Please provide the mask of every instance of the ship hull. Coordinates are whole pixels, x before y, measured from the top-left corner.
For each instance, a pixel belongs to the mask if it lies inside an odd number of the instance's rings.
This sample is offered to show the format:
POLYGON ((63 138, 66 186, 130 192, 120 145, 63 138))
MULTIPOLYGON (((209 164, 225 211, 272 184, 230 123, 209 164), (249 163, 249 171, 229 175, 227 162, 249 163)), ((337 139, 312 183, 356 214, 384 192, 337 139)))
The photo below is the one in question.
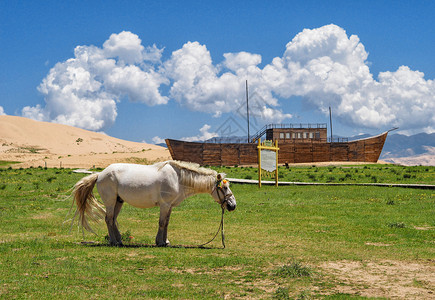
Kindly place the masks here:
MULTIPOLYGON (((316 141, 298 142, 287 142, 279 144, 278 160, 279 164, 292 163, 310 163, 334 161, 339 162, 377 162, 382 151, 388 132, 385 132, 381 134, 373 137, 347 142, 342 142, 332 143, 316 141)), ((258 149, 256 143, 210 143, 188 142, 170 139, 166 139, 166 143, 170 152, 172 159, 197 163, 201 165, 220 166, 251 165, 257 164, 258 149)))

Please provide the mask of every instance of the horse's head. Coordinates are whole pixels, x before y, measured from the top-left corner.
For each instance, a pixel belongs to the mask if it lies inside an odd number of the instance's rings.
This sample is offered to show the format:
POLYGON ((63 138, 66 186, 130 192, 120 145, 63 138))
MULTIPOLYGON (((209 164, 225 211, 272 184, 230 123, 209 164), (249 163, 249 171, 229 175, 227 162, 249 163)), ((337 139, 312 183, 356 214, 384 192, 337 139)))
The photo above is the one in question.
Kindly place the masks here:
POLYGON ((225 179, 224 178, 224 174, 219 173, 217 176, 215 186, 214 186, 211 194, 217 203, 221 204, 222 208, 226 208, 229 212, 235 210, 236 206, 236 200, 229 186, 229 181, 225 179))

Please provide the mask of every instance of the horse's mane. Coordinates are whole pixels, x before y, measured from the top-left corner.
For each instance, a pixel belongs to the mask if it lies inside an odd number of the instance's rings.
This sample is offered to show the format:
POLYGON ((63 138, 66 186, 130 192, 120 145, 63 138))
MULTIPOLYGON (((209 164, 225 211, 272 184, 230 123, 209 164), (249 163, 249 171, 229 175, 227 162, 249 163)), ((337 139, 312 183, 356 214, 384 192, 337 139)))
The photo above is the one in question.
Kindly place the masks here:
POLYGON ((213 170, 202 167, 196 163, 187 162, 171 160, 165 162, 156 164, 159 168, 163 168, 166 164, 170 164, 171 166, 176 168, 180 170, 180 184, 191 187, 195 189, 200 189, 202 190, 211 188, 211 185, 216 181, 217 172, 213 170))

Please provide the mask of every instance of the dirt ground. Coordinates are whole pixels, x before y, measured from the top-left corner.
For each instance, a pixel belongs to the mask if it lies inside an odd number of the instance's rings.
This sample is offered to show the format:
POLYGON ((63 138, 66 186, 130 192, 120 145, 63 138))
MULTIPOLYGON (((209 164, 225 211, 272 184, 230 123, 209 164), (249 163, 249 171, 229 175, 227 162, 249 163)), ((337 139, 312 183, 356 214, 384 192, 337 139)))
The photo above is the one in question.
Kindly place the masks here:
POLYGON ((415 262, 403 262, 386 260, 378 262, 341 261, 325 263, 319 266, 323 272, 333 277, 333 280, 340 282, 335 288, 335 293, 353 294, 368 297, 385 297, 391 299, 435 299, 435 260, 431 260, 415 262))

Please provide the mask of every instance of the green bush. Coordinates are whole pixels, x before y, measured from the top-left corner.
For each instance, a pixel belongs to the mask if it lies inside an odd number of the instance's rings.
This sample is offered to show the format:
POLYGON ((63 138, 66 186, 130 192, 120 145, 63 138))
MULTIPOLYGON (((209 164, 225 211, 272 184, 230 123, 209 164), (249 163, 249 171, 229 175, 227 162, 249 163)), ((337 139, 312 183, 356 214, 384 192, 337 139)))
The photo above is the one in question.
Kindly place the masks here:
POLYGON ((279 268, 274 272, 275 276, 287 278, 286 277, 294 278, 299 277, 310 277, 312 273, 312 271, 309 267, 302 265, 302 263, 297 261, 293 261, 291 264, 287 265, 283 265, 283 266, 279 268))
POLYGON ((406 227, 405 223, 401 222, 392 222, 394 223, 390 223, 389 222, 388 227, 393 228, 404 228, 406 227))
POLYGON ((283 287, 279 287, 275 292, 273 298, 276 299, 291 299, 289 295, 289 291, 288 288, 283 287))

